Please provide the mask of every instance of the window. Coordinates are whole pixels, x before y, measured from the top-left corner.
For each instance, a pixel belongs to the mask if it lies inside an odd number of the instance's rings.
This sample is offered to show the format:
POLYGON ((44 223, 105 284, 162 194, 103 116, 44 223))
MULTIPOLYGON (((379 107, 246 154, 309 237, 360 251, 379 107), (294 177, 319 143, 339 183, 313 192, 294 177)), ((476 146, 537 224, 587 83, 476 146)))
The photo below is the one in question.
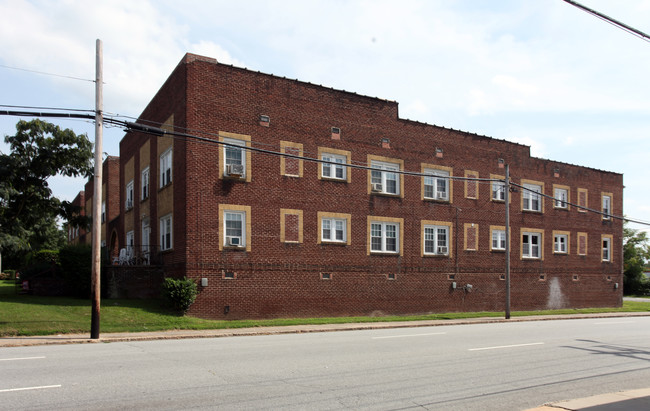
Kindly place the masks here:
POLYGON ((221 166, 220 178, 227 178, 244 180, 247 182, 251 182, 251 151, 244 148, 250 146, 251 142, 250 136, 232 133, 220 132, 219 139, 223 144, 219 151, 219 162, 221 166))
MULTIPOLYGON (((465 180, 465 198, 478 199, 479 194, 478 187, 478 180, 465 180)), ((479 178, 479 173, 475 171, 465 170, 465 177, 471 179, 475 179, 479 178)))
POLYGON ((491 226, 491 250, 496 250, 501 251, 506 249, 506 234, 505 227, 501 227, 491 226))
POLYGON ((126 188, 126 195, 125 210, 129 210, 133 208, 134 190, 134 185, 133 180, 132 180, 127 183, 126 188))
POLYGON ((423 245, 424 255, 440 255, 449 256, 449 227, 440 225, 425 225, 423 231, 423 245))
POLYGON ((542 257, 542 232, 534 231, 522 231, 522 241, 521 246, 522 254, 522 258, 539 259, 542 257))
POLYGON ((350 234, 351 216, 350 214, 318 212, 318 217, 320 232, 318 243, 327 243, 350 244, 350 234))
POLYGON ((434 169, 426 169, 422 172, 429 175, 424 177, 424 199, 431 199, 443 201, 449 201, 450 196, 449 181, 450 171, 434 169))
POLYGON ((225 234, 225 246, 230 246, 241 247, 245 245, 245 213, 238 211, 224 211, 224 227, 223 227, 225 234))
POLYGON ((603 220, 610 220, 611 218, 612 204, 612 194, 610 193, 603 193, 602 195, 601 210, 603 214, 602 217, 603 220))
POLYGON ((168 250, 172 249, 173 245, 172 226, 172 214, 160 218, 160 246, 162 251, 168 250))
POLYGON ((569 232, 559 231, 553 231, 553 243, 554 245, 553 252, 557 254, 569 254, 569 232))
POLYGON ((321 238, 323 242, 346 242, 346 222, 344 219, 326 218, 321 219, 321 238))
POLYGON ((569 203, 569 187, 563 186, 554 185, 554 199, 553 203, 555 208, 560 209, 569 209, 568 201, 569 203))
POLYGON ((251 220, 250 216, 251 210, 250 206, 229 205, 219 204, 219 216, 221 227, 219 234, 219 249, 223 250, 224 248, 233 249, 251 250, 251 220))
MULTIPOLYGON (((505 189, 506 191, 505 181, 491 181, 491 199, 494 201, 505 201, 505 189)), ((490 176, 491 179, 500 179, 505 180, 505 176, 491 175, 490 176)))
POLYGON ((385 194, 400 195, 400 175, 392 171, 400 171, 400 164, 391 163, 372 160, 369 165, 374 169, 370 171, 371 175, 371 192, 375 192, 385 194))
POLYGON ((332 154, 326 153, 321 155, 321 160, 328 162, 329 163, 321 163, 322 169, 321 168, 322 177, 326 178, 344 180, 346 180, 347 167, 343 166, 346 162, 346 158, 343 156, 332 154))
POLYGON ((579 212, 587 212, 586 207, 588 207, 588 190, 583 188, 579 188, 577 189, 578 195, 578 206, 583 208, 578 209, 579 212))
POLYGON ((146 200, 149 196, 149 187, 150 175, 150 171, 149 167, 147 167, 141 171, 141 200, 146 200))
POLYGON ((160 189, 170 184, 172 180, 172 149, 171 147, 163 153, 160 157, 160 189))
POLYGON ((588 240, 587 233, 579 232, 577 233, 578 237, 578 254, 581 255, 587 255, 588 245, 588 240))
POLYGON ((612 258, 612 248, 611 250, 613 236, 609 235, 602 235, 602 261, 607 262, 611 262, 612 258))
POLYGON ((303 210, 281 209, 280 212, 281 216, 280 237, 280 241, 288 243, 303 243, 303 210))
POLYGON ((133 256, 134 248, 134 231, 130 231, 126 233, 126 244, 127 254, 128 258, 133 256))
MULTIPOLYGON (((296 177, 303 177, 303 159, 297 158, 282 156, 281 159, 281 175, 296 177)), ((281 152, 289 155, 303 157, 303 145, 299 143, 294 143, 285 141, 281 141, 280 144, 281 148, 281 152)))
POLYGON ((102 201, 101 210, 101 223, 104 223, 106 220, 106 204, 105 200, 102 201))
POLYGON ((401 248, 402 238, 401 227, 403 224, 403 219, 383 217, 375 217, 369 216, 368 221, 369 253, 382 253, 401 254, 401 248))
POLYGON ((529 183, 523 183, 522 194, 522 210, 542 212, 542 198, 540 194, 543 192, 543 185, 539 184, 529 183))

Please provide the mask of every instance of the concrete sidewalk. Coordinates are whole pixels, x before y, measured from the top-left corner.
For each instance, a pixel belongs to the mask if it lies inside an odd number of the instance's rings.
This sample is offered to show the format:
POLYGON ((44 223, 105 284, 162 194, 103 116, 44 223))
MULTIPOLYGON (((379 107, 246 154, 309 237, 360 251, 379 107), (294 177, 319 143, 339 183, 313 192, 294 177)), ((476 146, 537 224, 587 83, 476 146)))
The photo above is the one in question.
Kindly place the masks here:
POLYGON ((536 408, 531 409, 526 411, 547 411, 570 410, 599 411, 645 411, 650 410, 650 388, 640 389, 599 395, 583 398, 563 401, 549 404, 536 408))

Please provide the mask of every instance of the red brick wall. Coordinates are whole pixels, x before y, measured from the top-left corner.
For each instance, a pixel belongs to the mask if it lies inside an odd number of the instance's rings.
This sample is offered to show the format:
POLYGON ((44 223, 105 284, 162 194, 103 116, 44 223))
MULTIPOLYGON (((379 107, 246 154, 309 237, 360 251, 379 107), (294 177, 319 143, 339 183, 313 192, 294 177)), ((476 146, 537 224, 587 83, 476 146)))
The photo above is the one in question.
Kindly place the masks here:
MULTIPOLYGON (((447 311, 501 310, 504 306, 504 253, 490 251, 490 225, 504 225, 504 202, 492 202, 490 183, 478 183, 478 199, 465 198, 464 181, 454 181, 451 204, 421 200, 421 177, 404 176, 404 197, 368 195, 368 171, 352 168, 351 183, 318 180, 317 163, 304 161, 303 177, 282 176, 279 157, 253 152, 250 183, 219 178, 218 145, 178 138, 174 144, 174 249, 166 257, 167 274, 209 280, 189 313, 203 317, 230 318, 391 313, 396 314, 447 311), (251 252, 228 249, 219 252, 219 204, 251 206, 251 252), (404 218, 402 255, 367 255, 367 216, 404 218), (448 257, 421 257, 421 220, 452 222, 452 254, 448 257), (317 221, 318 211, 351 214, 350 245, 317 244, 320 231, 317 221), (280 242, 280 209, 303 210, 303 243, 280 242), (464 223, 478 224, 477 250, 464 250, 464 223), (330 273, 330 279, 322 279, 322 273, 330 273), (471 292, 462 288, 471 283, 471 292), (223 278, 233 272, 234 279, 223 278)), ((600 210, 600 192, 613 192, 613 214, 622 215, 622 175, 531 157, 526 146, 436 126, 399 119, 397 103, 226 66, 188 55, 166 82, 140 118, 160 123, 173 114, 176 129, 216 140, 219 131, 251 135, 252 146, 280 152, 280 141, 302 143, 305 157, 317 157, 318 146, 349 151, 355 164, 366 164, 368 154, 404 160, 405 171, 420 172, 422 163, 453 167, 453 176, 464 176, 467 169, 478 172, 480 179, 504 173, 497 159, 508 162, 515 184, 524 179, 545 182, 545 194, 553 195, 552 184, 570 185, 571 201, 577 203, 577 187, 589 189, 589 207, 600 210), (341 127, 340 140, 332 139, 331 127, 341 127), (260 126, 259 115, 269 115, 269 127, 260 126), (436 155, 436 148, 442 149, 442 157, 436 155)), ((604 223, 599 215, 554 209, 551 199, 544 199, 544 213, 521 212, 521 190, 511 195, 512 309, 537 309, 551 307, 620 306, 622 286, 622 224, 617 219, 604 223), (520 260, 520 227, 544 229, 543 260, 520 260), (552 230, 571 231, 569 256, 553 254, 552 230), (613 260, 609 264, 600 262, 600 234, 613 234, 613 260), (588 256, 577 256, 577 232, 588 232, 588 256)), ((121 143, 122 162, 136 153, 146 136, 129 133, 121 143)), ((157 242, 158 225, 152 223, 152 241, 157 242)), ((159 166, 152 160, 152 177, 159 166)), ((152 183, 152 207, 156 200, 152 183)))

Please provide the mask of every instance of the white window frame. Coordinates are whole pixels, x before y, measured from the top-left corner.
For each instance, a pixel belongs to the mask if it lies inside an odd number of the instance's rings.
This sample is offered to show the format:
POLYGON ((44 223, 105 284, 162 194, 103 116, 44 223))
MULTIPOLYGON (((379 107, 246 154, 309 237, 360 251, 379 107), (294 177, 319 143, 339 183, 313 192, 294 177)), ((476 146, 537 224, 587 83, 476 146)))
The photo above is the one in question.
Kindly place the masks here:
POLYGON ((172 164, 172 147, 168 149, 160 155, 160 189, 168 185, 173 181, 172 164))
POLYGON ((611 262, 612 256, 612 239, 609 237, 602 237, 602 248, 601 257, 603 262, 611 262))
POLYGON ((130 258, 134 257, 133 256, 134 249, 135 245, 134 240, 134 232, 133 230, 126 232, 126 244, 127 256, 130 258))
POLYGON ((522 258, 533 259, 541 259, 543 250, 542 249, 542 234, 534 232, 522 232, 522 242, 521 240, 522 248, 522 258), (534 238, 537 241, 533 241, 534 238))
POLYGON ((223 160, 224 158, 223 172, 224 176, 228 176, 227 169, 228 165, 241 165, 243 169, 243 173, 241 177, 245 178, 246 174, 247 166, 246 162, 247 158, 245 147, 247 146, 247 141, 243 140, 228 138, 223 138, 223 142, 231 145, 223 145, 223 160), (240 159, 235 161, 235 159, 227 157, 229 152, 237 152, 237 150, 240 154, 240 159))
POLYGON ((347 220, 342 218, 323 217, 321 220, 321 242, 342 243, 347 243, 347 220))
POLYGON ((105 223, 106 221, 106 204, 105 200, 102 201, 101 210, 101 223, 105 223))
POLYGON ((441 255, 448 256, 450 248, 449 226, 443 225, 424 225, 423 230, 423 251, 424 255, 441 255), (439 252, 439 247, 445 247, 447 251, 439 252), (441 240, 441 235, 445 237, 441 240))
POLYGON ((541 196, 542 190, 542 186, 536 184, 524 183, 522 191, 523 199, 522 209, 528 211, 532 211, 541 212, 542 210, 543 197, 541 196), (537 205, 535 208, 535 201, 537 201, 537 205))
POLYGON ((423 177, 424 181, 424 198, 442 201, 449 201, 450 183, 450 172, 445 170, 433 169, 425 169, 424 172, 425 176, 423 177), (443 195, 438 196, 439 192, 443 195))
POLYGON ((505 251, 506 247, 506 231, 498 229, 493 229, 491 235, 491 250, 505 251))
POLYGON ((144 200, 148 198, 150 194, 150 169, 151 168, 147 167, 141 171, 141 200, 144 200))
POLYGON ((135 181, 131 180, 126 184, 126 191, 125 210, 127 211, 133 208, 134 204, 134 182, 135 181))
POLYGON ((493 201, 505 201, 505 182, 497 181, 492 181, 491 184, 491 197, 493 201))
POLYGON ((173 215, 169 214, 160 218, 160 245, 161 251, 169 250, 173 248, 173 223, 172 216, 173 215))
POLYGON ((567 254, 568 252, 568 243, 569 239, 568 235, 564 234, 554 234, 554 253, 563 254, 567 254))
POLYGON ((238 210, 226 210, 223 211, 223 230, 224 247, 232 247, 229 243, 230 238, 239 238, 239 243, 237 247, 246 247, 246 212, 238 210), (229 227, 229 224, 234 222, 240 222, 240 228, 233 227, 229 227), (234 235, 233 230, 239 230, 241 235, 234 235))
POLYGON ((612 211, 611 210, 612 199, 610 195, 602 195, 602 199, 601 201, 603 216, 602 214, 602 219, 605 220, 610 220, 612 211))
POLYGON ((377 221, 371 221, 370 232, 370 249, 371 253, 377 253, 398 254, 400 251, 400 223, 395 222, 377 221), (394 239, 394 247, 391 246, 390 239, 394 239), (372 240, 374 239, 379 239, 379 244, 372 240))
POLYGON ((566 209, 568 208, 568 190, 564 188, 555 188, 554 191, 554 206, 555 208, 566 209))
POLYGON ((372 160, 371 163, 371 184, 381 184, 382 188, 380 193, 392 195, 400 195, 400 174, 394 171, 400 172, 400 164, 381 161, 372 160), (388 181, 394 181, 395 187, 395 191, 388 191, 388 181))
POLYGON ((347 163, 347 157, 343 155, 334 154, 330 153, 322 153, 321 160, 325 161, 327 162, 321 163, 321 173, 323 178, 338 180, 347 180, 347 166, 344 165, 347 163))

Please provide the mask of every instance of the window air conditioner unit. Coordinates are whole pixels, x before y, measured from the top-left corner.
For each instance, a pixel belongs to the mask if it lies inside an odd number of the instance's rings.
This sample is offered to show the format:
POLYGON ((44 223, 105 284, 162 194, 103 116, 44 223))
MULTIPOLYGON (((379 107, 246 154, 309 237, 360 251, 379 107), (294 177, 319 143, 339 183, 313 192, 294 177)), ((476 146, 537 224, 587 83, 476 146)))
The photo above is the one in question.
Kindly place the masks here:
POLYGON ((444 246, 438 246, 437 249, 437 254, 441 254, 446 255, 448 252, 448 247, 444 246))
POLYGON ((241 238, 239 237, 228 237, 227 240, 227 244, 228 246, 239 247, 241 246, 241 238))
POLYGON ((226 172, 228 176, 236 177, 240 177, 243 176, 244 172, 244 166, 241 164, 231 164, 227 166, 227 168, 226 172))
POLYGON ((446 197, 446 193, 442 191, 438 191, 436 194, 436 199, 440 200, 444 200, 446 197))
POLYGON ((372 183, 371 186, 371 191, 374 192, 382 192, 383 190, 382 184, 380 183, 372 183))

